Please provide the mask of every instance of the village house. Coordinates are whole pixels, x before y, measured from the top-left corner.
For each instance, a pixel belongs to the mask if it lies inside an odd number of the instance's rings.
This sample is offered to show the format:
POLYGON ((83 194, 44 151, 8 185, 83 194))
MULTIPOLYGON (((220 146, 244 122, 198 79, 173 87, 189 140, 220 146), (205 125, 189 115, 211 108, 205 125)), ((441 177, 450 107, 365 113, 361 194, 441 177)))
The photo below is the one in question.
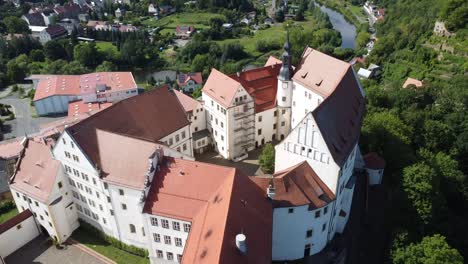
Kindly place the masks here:
POLYGON ((201 72, 191 72, 187 73, 178 73, 176 78, 177 84, 182 90, 188 93, 191 93, 196 89, 202 86, 202 81, 203 83, 201 72))
POLYGON ((190 38, 196 30, 194 26, 188 25, 180 25, 182 26, 177 26, 175 30, 176 37, 183 38, 181 39, 190 38))
POLYGON ((48 41, 55 40, 67 37, 68 35, 68 31, 62 26, 58 24, 54 25, 50 25, 39 33, 39 41, 43 44, 47 43, 48 41))

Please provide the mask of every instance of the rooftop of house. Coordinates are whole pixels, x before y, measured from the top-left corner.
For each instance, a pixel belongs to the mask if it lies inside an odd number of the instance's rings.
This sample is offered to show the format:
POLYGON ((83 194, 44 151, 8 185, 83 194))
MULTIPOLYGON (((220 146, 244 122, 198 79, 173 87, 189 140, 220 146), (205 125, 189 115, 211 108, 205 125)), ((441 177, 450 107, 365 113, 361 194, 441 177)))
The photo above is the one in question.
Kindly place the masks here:
POLYGON ((97 165, 100 161, 97 132, 98 129, 122 135, 157 143, 163 138, 190 124, 185 112, 182 106, 179 102, 174 92, 168 90, 168 86, 162 86, 151 91, 132 97, 122 100, 103 110, 71 126, 66 129, 92 161, 97 165))
POLYGON ((23 153, 21 157, 15 173, 10 183, 11 187, 32 197, 43 203, 47 203, 53 188, 60 166, 60 162, 54 159, 53 159, 50 147, 43 142, 39 142, 31 140, 28 140, 23 153))
POLYGON ((33 75, 28 78, 32 80, 38 80, 36 91, 33 101, 41 100, 50 96, 59 95, 76 95, 96 93, 102 92, 110 90, 113 91, 133 89, 138 88, 131 72, 100 72, 98 73, 94 73, 79 75, 33 75))
POLYGON ((84 114, 88 114, 90 115, 98 112, 112 105, 112 103, 97 103, 99 102, 91 103, 85 103, 81 100, 77 100, 79 101, 70 102, 68 106, 68 118, 75 118, 79 116, 84 114))
POLYGON ((31 13, 25 14, 24 17, 26 17, 28 21, 30 26, 39 26, 43 27, 47 26, 45 24, 44 18, 41 13, 42 12, 33 12, 31 13))
POLYGON ((15 140, 7 142, 8 143, 3 142, 0 145, 0 159, 4 159, 6 160, 17 157, 23 149, 24 147, 23 143, 24 143, 25 138, 16 138, 15 140))
POLYGON ((230 75, 228 76, 240 83, 252 97, 255 103, 255 112, 260 112, 271 109, 276 107, 276 97, 278 82, 278 75, 282 64, 272 64, 271 66, 267 66, 260 68, 245 71, 230 75))
POLYGON ((370 152, 363 157, 364 159, 366 169, 367 168, 375 170, 384 169, 386 164, 385 160, 379 155, 375 152, 370 152))
POLYGON ((269 56, 269 57, 266 62, 264 66, 266 66, 264 67, 274 65, 278 64, 282 64, 282 61, 273 56, 269 56))
POLYGON ((184 73, 179 73, 177 76, 177 82, 179 86, 183 86, 186 85, 189 80, 193 80, 196 84, 202 84, 202 76, 201 72, 191 72, 186 74, 184 73))
POLYGON ((252 179, 260 188, 266 192, 268 187, 271 186, 275 188, 275 194, 273 198, 273 207, 291 207, 309 205, 309 209, 317 209, 325 206, 336 198, 333 193, 320 178, 305 160, 303 162, 285 170, 277 172, 272 176, 262 176, 252 177, 252 179))
POLYGON ((184 251, 182 263, 271 263, 271 247, 272 209, 264 191, 259 188, 246 176, 234 168, 166 157, 155 176, 144 209, 146 213, 174 218, 192 222, 191 228, 184 251), (240 233, 246 234, 247 253, 242 255, 236 247, 235 236, 240 233))
POLYGON ((187 95, 186 95, 182 92, 175 90, 174 91, 174 92, 185 111, 185 112, 189 113, 194 111, 197 107, 201 105, 198 101, 187 95))
POLYGON ((190 33, 195 31, 195 27, 191 25, 180 25, 176 27, 176 32, 181 33, 190 33))
POLYGON ((97 164, 101 171, 101 175, 106 182, 120 186, 140 190, 144 189, 146 174, 149 169, 149 165, 148 161, 155 152, 163 147, 156 143, 129 137, 97 129, 96 132, 98 154, 100 158, 97 164))
POLYGON ((230 107, 232 105, 233 99, 237 92, 237 90, 240 86, 240 83, 219 71, 213 68, 202 90, 206 94, 208 95, 214 100, 221 105, 226 108, 230 107))
POLYGON ((410 85, 414 85, 416 88, 420 88, 423 87, 423 82, 419 80, 409 77, 408 77, 404 83, 402 87, 405 88, 406 88, 410 85))
POLYGON ((68 34, 67 30, 62 26, 57 24, 55 25, 50 25, 46 28, 44 29, 52 38, 60 36, 66 34, 68 34))

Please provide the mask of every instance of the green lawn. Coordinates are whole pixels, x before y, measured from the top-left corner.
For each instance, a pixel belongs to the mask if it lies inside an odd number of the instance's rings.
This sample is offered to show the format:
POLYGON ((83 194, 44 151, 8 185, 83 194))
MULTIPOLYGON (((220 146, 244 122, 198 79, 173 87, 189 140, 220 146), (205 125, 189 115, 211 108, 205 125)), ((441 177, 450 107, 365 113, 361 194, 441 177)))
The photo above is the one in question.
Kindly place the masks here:
POLYGON ((72 238, 88 247, 93 250, 115 261, 120 264, 126 264, 130 263, 135 264, 149 264, 149 260, 142 257, 131 254, 127 252, 114 247, 105 241, 97 237, 93 234, 91 234, 80 228, 73 233, 72 238))
POLYGON ((182 13, 178 13, 174 14, 164 17, 159 20, 152 18, 143 21, 143 25, 154 27, 161 27, 161 34, 171 33, 175 33, 175 28, 179 25, 193 25, 197 30, 209 27, 209 20, 214 17, 223 17, 222 15, 213 13, 207 13, 199 12, 195 13, 187 12, 182 13))
POLYGON ((18 210, 15 208, 5 213, 0 215, 0 224, 7 221, 8 220, 13 217, 17 215, 18 214, 18 210))
POLYGON ((117 47, 112 44, 111 42, 101 41, 96 41, 96 46, 99 51, 103 51, 104 52, 108 51, 113 52, 117 52, 117 47))

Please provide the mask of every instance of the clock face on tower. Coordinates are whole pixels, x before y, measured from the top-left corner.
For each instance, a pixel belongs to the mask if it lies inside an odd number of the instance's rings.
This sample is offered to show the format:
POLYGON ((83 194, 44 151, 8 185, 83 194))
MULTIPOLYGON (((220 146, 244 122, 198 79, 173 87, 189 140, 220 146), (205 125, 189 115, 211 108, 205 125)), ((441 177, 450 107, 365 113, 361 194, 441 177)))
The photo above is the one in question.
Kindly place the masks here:
POLYGON ((282 85, 283 89, 286 89, 288 85, 285 81, 282 85))

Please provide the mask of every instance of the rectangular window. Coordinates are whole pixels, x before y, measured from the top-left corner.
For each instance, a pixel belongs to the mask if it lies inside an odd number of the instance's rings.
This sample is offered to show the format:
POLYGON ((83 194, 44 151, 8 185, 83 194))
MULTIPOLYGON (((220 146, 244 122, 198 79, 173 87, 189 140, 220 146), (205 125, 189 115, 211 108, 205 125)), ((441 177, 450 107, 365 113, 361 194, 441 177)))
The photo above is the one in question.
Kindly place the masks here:
POLYGON ((325 222, 322 226, 322 231, 325 231, 326 227, 326 223, 325 222))
POLYGON ((162 219, 161 220, 161 224, 163 228, 168 229, 169 229, 169 225, 168 220, 162 219))
POLYGON ((186 132, 184 131, 182 131, 181 135, 182 139, 185 139, 186 135, 186 132))
POLYGON ((182 260, 182 255, 181 254, 177 254, 177 261, 180 263, 182 260))
POLYGON ((321 213, 321 211, 319 210, 315 212, 315 218, 319 218, 321 213))
POLYGON ((173 139, 171 137, 169 140, 169 145, 170 147, 173 143, 173 139))
POLYGON ((282 97, 282 101, 285 102, 286 101, 286 97, 282 97))
POLYGON ((278 116, 277 115, 277 110, 275 110, 274 113, 274 117, 278 116))
POLYGON ((35 204, 38 208, 39 205, 37 201, 35 201, 35 204))
POLYGON ((169 252, 166 252, 167 258, 167 260, 173 260, 174 256, 173 258, 173 253, 169 252))
POLYGON ((180 231, 180 226, 179 222, 172 221, 174 222, 172 222, 173 226, 173 229, 177 231, 180 231))
POLYGON ((156 250, 157 258, 163 258, 163 251, 159 250, 156 250))
POLYGON ((65 151, 64 153, 67 158, 71 158, 71 156, 69 152, 65 151))
POLYGON ((110 210, 110 211, 111 216, 115 215, 114 214, 113 210, 110 210))
POLYGON ((164 243, 168 245, 171 245, 171 237, 166 235, 164 235, 164 243))
POLYGON ((179 135, 176 135, 175 138, 176 143, 180 141, 180 139, 179 135))
POLYGON ((311 229, 309 230, 307 230, 306 234, 306 238, 308 238, 312 237, 313 233, 313 230, 311 229))
POLYGON ((153 236, 154 242, 160 243, 160 234, 154 233, 153 232, 153 236))
POLYGON ((96 179, 94 178, 92 178, 93 184, 96 185, 97 185, 96 179))
POLYGON ((99 205, 99 209, 102 211, 103 211, 103 207, 100 203, 99 205))
POLYGON ((258 129, 258 135, 261 135, 262 131, 261 129, 258 129))
POLYGON ((124 194, 124 190, 123 189, 119 189, 119 195, 123 196, 124 194))
POLYGON ((184 152, 185 151, 187 150, 187 145, 185 144, 184 143, 182 148, 184 152))
MULTIPOLYGON (((108 184, 106 183, 104 183, 104 189, 108 189, 108 184)), ((109 200, 110 200, 110 199, 109 198, 109 200)))
POLYGON ((281 124, 282 127, 286 126, 285 125, 285 121, 282 121, 281 124))
POLYGON ((282 109, 282 115, 286 114, 285 113, 285 109, 282 109))
POLYGON ((62 140, 63 144, 66 144, 66 141, 63 137, 62 140))
POLYGON ((184 231, 188 233, 190 231, 191 225, 191 224, 184 223, 183 225, 184 229, 184 231))
POLYGON ((262 122, 262 116, 258 116, 258 122, 262 122))
POLYGON ((123 210, 126 210, 127 208, 126 204, 122 203, 121 206, 123 210))
POLYGON ((136 230, 134 225, 132 224, 129 225, 130 231, 130 233, 136 233, 136 230))
POLYGON ((294 208, 289 208, 288 211, 288 213, 292 214, 293 212, 294 214, 294 208))
POLYGON ((158 219, 154 217, 151 217, 151 222, 152 226, 158 226, 158 219))
POLYGON ((175 240, 175 245, 178 247, 182 247, 182 239, 180 238, 176 238, 178 237, 174 238, 175 240))
POLYGON ((327 214, 328 210, 328 206, 324 207, 324 215, 327 214))
POLYGON ((224 141, 224 137, 225 136, 221 135, 221 140, 224 141))
POLYGON ((277 128, 277 124, 275 124, 277 123, 273 124, 273 129, 276 129, 277 128))
POLYGON ((74 143, 73 142, 69 142, 71 143, 71 147, 74 148, 74 143))

